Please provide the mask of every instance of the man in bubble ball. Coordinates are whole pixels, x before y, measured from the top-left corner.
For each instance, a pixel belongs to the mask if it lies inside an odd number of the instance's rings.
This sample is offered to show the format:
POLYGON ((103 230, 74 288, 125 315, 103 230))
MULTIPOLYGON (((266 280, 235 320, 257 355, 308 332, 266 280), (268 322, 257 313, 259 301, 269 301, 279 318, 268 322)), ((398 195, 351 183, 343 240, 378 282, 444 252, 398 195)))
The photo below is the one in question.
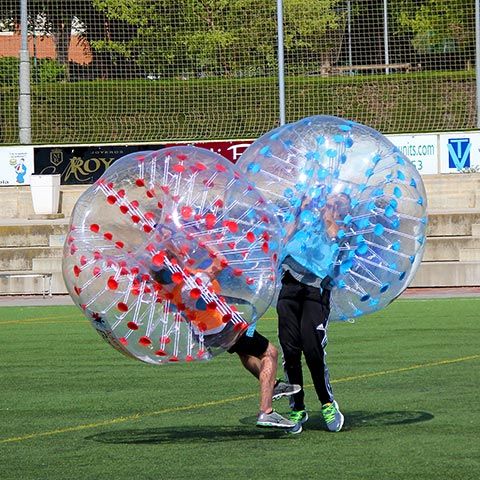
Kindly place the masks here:
MULTIPOLYGON (((308 264, 301 254, 295 255, 295 249, 287 249, 288 254, 282 262, 282 286, 278 297, 277 308, 279 327, 279 339, 283 354, 285 375, 288 381, 303 386, 302 358, 303 354, 312 377, 315 390, 321 405, 321 412, 327 429, 332 432, 340 431, 344 422, 344 418, 334 397, 329 378, 329 371, 325 360, 326 354, 328 319, 330 311, 330 298, 331 280, 326 271, 323 277, 316 276, 307 268, 308 264)), ((350 201, 348 196, 342 193, 330 195, 325 204, 320 210, 323 230, 328 238, 334 239, 339 229, 337 221, 344 217, 349 206, 350 201)), ((304 389, 291 396, 290 404, 291 408, 289 419, 296 424, 289 432, 294 434, 301 433, 303 424, 309 419, 304 400, 304 389)), ((325 254, 325 266, 333 261, 325 254)))
MULTIPOLYGON (((278 350, 268 339, 256 331, 255 324, 251 325, 227 351, 238 355, 244 367, 259 380, 260 394, 259 411, 256 423, 257 427, 270 427, 284 429, 290 429, 295 427, 295 423, 276 412, 272 406, 272 401, 297 393, 301 390, 300 385, 293 385, 276 378, 278 363, 278 350)), ((229 328, 221 320, 217 322, 212 313, 203 312, 199 301, 195 307, 196 312, 200 314, 201 319, 207 329, 205 338, 205 346, 213 348, 222 346, 222 329, 229 328)), ((188 294, 186 287, 181 284, 174 285, 171 272, 166 268, 151 272, 154 280, 164 286, 172 286, 172 303, 183 303, 188 294)), ((213 259, 210 264, 202 267, 200 275, 204 281, 210 282, 212 289, 218 288, 216 277, 223 269, 220 255, 212 255, 213 259)), ((170 242, 167 247, 172 258, 181 258, 181 254, 174 244, 170 242)), ((191 321, 192 328, 198 333, 195 322, 191 321)))

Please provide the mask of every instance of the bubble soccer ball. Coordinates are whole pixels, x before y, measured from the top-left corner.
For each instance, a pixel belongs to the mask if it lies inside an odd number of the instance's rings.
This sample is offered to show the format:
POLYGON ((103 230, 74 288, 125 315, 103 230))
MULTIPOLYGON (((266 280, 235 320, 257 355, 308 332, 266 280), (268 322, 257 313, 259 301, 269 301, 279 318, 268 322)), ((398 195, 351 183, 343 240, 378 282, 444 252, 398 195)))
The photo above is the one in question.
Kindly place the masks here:
POLYGON ((281 257, 290 256, 321 278, 329 276, 333 279, 330 320, 345 320, 363 315, 385 307, 407 287, 420 263, 424 251, 427 222, 425 190, 420 176, 411 162, 384 136, 372 128, 336 117, 322 115, 310 117, 278 128, 262 136, 247 149, 237 162, 237 166, 253 186, 269 200, 283 226, 283 247, 281 257))
POLYGON ((267 208, 264 198, 246 182, 226 159, 205 149, 190 147, 175 147, 162 150, 129 154, 112 164, 101 178, 81 195, 72 214, 69 232, 64 246, 63 273, 68 290, 74 301, 83 311, 99 334, 115 348, 127 355, 148 363, 158 364, 181 361, 206 360, 230 347, 252 322, 256 321, 269 306, 275 293, 275 272, 278 260, 280 227, 276 218, 267 208))

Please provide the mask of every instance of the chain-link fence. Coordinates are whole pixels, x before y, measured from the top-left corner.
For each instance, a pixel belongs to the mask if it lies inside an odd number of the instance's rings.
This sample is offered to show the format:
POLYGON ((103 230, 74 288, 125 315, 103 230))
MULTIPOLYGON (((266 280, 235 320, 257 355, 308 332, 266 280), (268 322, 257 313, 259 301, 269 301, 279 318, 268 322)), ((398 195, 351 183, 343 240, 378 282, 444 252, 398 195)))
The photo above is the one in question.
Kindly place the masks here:
MULTIPOLYGON (((28 0, 28 47, 30 62, 31 141, 35 144, 161 141, 256 137, 277 125, 283 111, 287 123, 312 114, 332 114, 352 119, 389 133, 437 131, 471 129, 477 126, 476 97, 475 0, 283 0, 283 38, 285 101, 279 99, 279 66, 280 51, 277 47, 277 2, 271 0, 28 0)), ((19 68, 20 32, 20 0, 3 0, 0 6, 0 144, 14 144, 19 142, 18 103, 20 92, 19 68)))

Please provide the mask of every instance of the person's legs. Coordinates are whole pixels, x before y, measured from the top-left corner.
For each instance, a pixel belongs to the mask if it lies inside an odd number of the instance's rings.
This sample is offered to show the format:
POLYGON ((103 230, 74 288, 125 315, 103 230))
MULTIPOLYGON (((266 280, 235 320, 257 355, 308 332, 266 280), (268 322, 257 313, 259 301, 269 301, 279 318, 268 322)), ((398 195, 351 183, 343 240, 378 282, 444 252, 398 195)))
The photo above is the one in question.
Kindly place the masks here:
POLYGON ((276 377, 278 358, 278 350, 264 337, 256 332, 252 337, 244 335, 238 341, 229 351, 229 352, 238 354, 242 363, 246 369, 258 378, 260 394, 259 407, 260 411, 257 420, 257 425, 262 426, 286 428, 291 428, 294 424, 275 412, 272 407, 272 398, 276 377))
MULTIPOLYGON (((282 287, 277 301, 278 329, 279 340, 282 350, 284 371, 288 382, 292 384, 297 384, 303 387, 302 356, 302 342, 300 326, 300 321, 303 309, 302 304, 303 286, 287 273, 282 282, 282 287)), ((305 410, 304 397, 303 389, 291 397, 291 406, 293 410, 305 410)))
POLYGON ((326 424, 327 429, 333 432, 337 432, 341 430, 344 422, 344 417, 339 408, 337 403, 334 399, 333 392, 330 383, 328 368, 325 361, 326 353, 328 320, 329 312, 329 300, 330 292, 325 290, 321 296, 319 290, 309 288, 308 293, 305 301, 302 322, 302 334, 305 358, 312 377, 317 395, 322 406, 321 412, 326 424))
POLYGON ((333 402, 334 399, 329 377, 329 371, 326 362, 326 353, 328 320, 329 310, 329 292, 324 292, 323 296, 318 289, 311 287, 307 287, 307 294, 304 303, 301 326, 301 331, 302 341, 306 362, 311 374, 315 389, 320 402, 322 405, 333 402))
POLYGON ((247 354, 244 352, 237 352, 238 355, 244 367, 259 380, 260 394, 260 411, 268 413, 272 411, 272 399, 273 391, 276 380, 276 375, 278 360, 278 352, 275 346, 268 342, 267 347, 264 352, 256 356, 247 354))

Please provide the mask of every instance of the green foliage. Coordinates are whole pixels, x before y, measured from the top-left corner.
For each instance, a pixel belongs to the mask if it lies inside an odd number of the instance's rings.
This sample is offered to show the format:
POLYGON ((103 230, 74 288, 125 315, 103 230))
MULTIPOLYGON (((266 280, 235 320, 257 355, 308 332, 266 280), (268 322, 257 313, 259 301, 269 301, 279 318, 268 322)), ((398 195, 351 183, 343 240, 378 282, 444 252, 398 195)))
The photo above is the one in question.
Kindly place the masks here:
MULTIPOLYGON (((93 0, 93 4, 110 19, 121 20, 135 28, 135 35, 130 39, 113 42, 98 42, 92 43, 97 50, 121 52, 133 59, 148 72, 160 76, 244 76, 272 71, 277 65, 276 52, 277 26, 276 21, 276 3, 262 0, 163 0, 159 2, 128 0, 93 0)), ((343 32, 344 24, 343 13, 337 8, 342 0, 285 0, 285 48, 291 52, 302 50, 325 61, 340 47, 334 32, 343 32)))
POLYGON ((18 84, 19 74, 19 59, 14 57, 0 57, 0 85, 8 85, 15 86, 18 84))
POLYGON ((421 53, 442 53, 461 52, 471 47, 475 41, 475 33, 471 19, 475 18, 474 0, 424 0, 420 1, 406 0, 395 0, 392 7, 392 11, 398 19, 398 25, 402 29, 413 33, 412 45, 421 53))
MULTIPOLYGON (((53 83, 63 81, 65 80, 66 70, 66 66, 61 64, 57 61, 52 59, 38 59, 37 63, 38 81, 43 84, 47 83, 53 83)), ((32 67, 33 73, 36 70, 32 67)))

